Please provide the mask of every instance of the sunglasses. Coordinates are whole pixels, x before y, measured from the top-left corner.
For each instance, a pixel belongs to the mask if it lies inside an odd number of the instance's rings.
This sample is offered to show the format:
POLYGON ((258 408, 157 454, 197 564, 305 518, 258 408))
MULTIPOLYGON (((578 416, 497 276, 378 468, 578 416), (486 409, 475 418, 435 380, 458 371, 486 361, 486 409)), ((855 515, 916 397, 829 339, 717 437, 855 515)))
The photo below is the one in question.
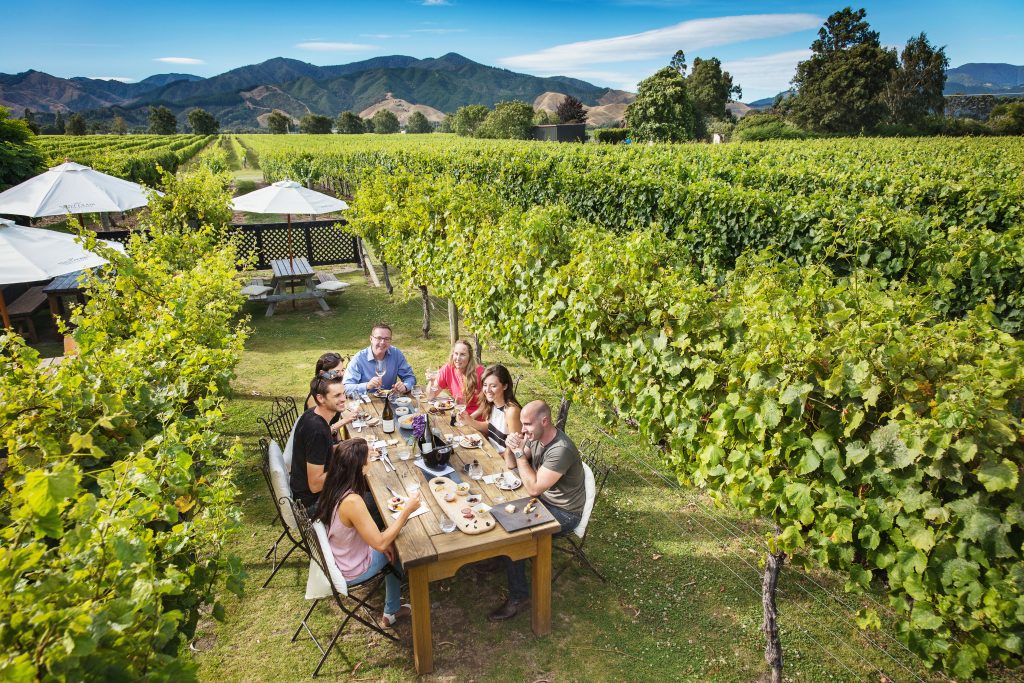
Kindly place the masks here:
POLYGON ((338 377, 342 375, 338 370, 321 371, 318 377, 319 379, 330 380, 336 379, 338 377))

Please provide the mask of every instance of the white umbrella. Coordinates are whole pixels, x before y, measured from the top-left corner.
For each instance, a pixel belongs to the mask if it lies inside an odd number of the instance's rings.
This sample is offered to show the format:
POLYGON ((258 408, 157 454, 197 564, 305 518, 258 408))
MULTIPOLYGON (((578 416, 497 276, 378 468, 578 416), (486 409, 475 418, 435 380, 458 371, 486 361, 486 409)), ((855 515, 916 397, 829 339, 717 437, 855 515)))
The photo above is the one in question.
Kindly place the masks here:
POLYGON ((291 267, 294 256, 292 241, 291 214, 319 214, 348 209, 347 203, 334 197, 309 189, 298 183, 290 180, 283 180, 274 183, 270 186, 252 192, 234 199, 231 204, 232 208, 239 211, 266 214, 287 214, 288 230, 287 234, 289 263, 291 267))
MULTIPOLYGON (((107 263, 106 259, 86 249, 76 241, 76 235, 38 228, 20 226, 9 220, 0 219, 0 285, 39 281, 74 272, 81 269, 99 266, 107 263)), ((0 312, 5 327, 10 328, 11 324, 1 289, 0 291, 0 312)), ((102 244, 124 252, 123 246, 116 242, 100 240, 102 244)))
POLYGON ((121 212, 148 204, 148 189, 138 184, 109 175, 77 163, 66 162, 0 193, 0 213, 33 217, 100 212, 121 212))

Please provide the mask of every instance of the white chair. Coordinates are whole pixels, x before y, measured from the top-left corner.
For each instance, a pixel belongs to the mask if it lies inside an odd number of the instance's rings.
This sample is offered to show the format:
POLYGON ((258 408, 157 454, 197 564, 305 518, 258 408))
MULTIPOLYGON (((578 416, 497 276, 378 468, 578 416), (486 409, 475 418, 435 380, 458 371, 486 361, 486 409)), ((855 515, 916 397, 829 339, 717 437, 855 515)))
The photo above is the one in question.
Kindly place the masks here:
POLYGON ((581 454, 582 464, 584 470, 586 499, 581 520, 572 533, 558 538, 552 548, 570 555, 569 560, 561 566, 552 579, 553 584, 565 570, 573 559, 577 560, 604 582, 606 578, 601 574, 584 552, 584 545, 588 527, 596 501, 602 490, 612 469, 597 456, 596 445, 582 441, 579 449, 581 454))
POLYGON ((313 602, 292 638, 293 643, 304 628, 322 654, 312 676, 317 677, 329 654, 336 644, 347 624, 353 619, 388 639, 397 642, 398 638, 381 627, 372 616, 368 617, 358 612, 364 609, 369 611, 368 600, 384 587, 385 574, 392 570, 389 565, 380 573, 358 584, 350 584, 343 576, 335 561, 329 542, 326 528, 320 520, 311 523, 303 507, 289 501, 306 545, 311 550, 310 572, 306 588, 306 600, 312 598, 313 602), (320 601, 332 597, 345 616, 325 649, 308 626, 308 619, 320 601), (350 594, 350 587, 365 586, 367 590, 362 598, 350 594))
POLYGON ((261 439, 260 443, 263 454, 262 468, 277 514, 275 521, 280 520, 282 531, 266 554, 264 560, 273 556, 271 572, 262 587, 266 588, 284 563, 296 548, 300 548, 308 554, 309 551, 305 544, 299 527, 295 519, 290 502, 292 498, 289 470, 285 467, 283 452, 276 441, 261 439), (287 538, 291 545, 282 557, 278 559, 278 546, 287 538))

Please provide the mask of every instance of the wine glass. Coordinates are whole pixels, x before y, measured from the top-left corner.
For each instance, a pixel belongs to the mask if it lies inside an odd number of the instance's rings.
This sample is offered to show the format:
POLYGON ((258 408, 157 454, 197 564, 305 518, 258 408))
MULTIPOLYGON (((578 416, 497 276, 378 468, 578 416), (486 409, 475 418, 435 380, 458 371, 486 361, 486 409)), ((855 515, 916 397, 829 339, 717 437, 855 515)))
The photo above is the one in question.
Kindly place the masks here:
POLYGON ((456 401, 454 408, 455 416, 455 422, 457 426, 463 426, 462 416, 466 411, 467 407, 465 399, 460 397, 456 401))
POLYGON ((447 533, 451 533, 456 530, 456 525, 454 521, 446 515, 442 515, 440 523, 440 528, 442 532, 447 533))
POLYGON ((483 477, 483 468, 478 460, 473 460, 469 467, 468 472, 469 477, 473 480, 480 481, 483 477))
POLYGON ((385 373, 385 366, 383 360, 375 360, 375 372, 376 376, 382 380, 385 373))

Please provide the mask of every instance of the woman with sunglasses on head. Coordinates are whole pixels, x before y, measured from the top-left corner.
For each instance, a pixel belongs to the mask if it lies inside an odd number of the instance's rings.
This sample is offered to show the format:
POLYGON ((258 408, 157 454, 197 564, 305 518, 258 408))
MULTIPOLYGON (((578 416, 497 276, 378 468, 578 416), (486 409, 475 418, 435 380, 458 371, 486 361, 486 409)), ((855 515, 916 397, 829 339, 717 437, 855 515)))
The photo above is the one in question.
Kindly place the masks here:
MULTIPOLYGON (((389 563, 400 571, 393 543, 411 515, 421 504, 418 490, 407 500, 399 513, 396 523, 382 532, 373 520, 364 499, 368 489, 365 476, 368 465, 368 443, 358 438, 344 441, 334 447, 331 464, 327 472, 317 516, 328 529, 328 537, 334 560, 348 582, 356 585, 378 575, 389 563)), ((410 606, 400 604, 400 583, 397 572, 391 572, 384 577, 386 590, 384 612, 380 625, 385 628, 390 627, 400 618, 411 614, 410 606)))
POLYGON ((511 375, 505 366, 497 364, 486 369, 482 377, 482 400, 479 408, 473 413, 467 412, 468 417, 464 418, 466 423, 482 433, 500 454, 505 451, 505 440, 508 435, 521 431, 520 413, 521 407, 515 397, 511 375))
MULTIPOLYGON (((327 378, 328 373, 333 373, 333 377, 341 377, 343 372, 343 363, 347 360, 339 354, 334 352, 328 352, 321 355, 316 364, 314 378, 327 378)), ((333 437, 337 442, 339 432, 342 428, 354 421, 357 416, 353 413, 344 413, 338 412, 329 423, 333 437)), ((305 406, 307 410, 315 407, 316 403, 312 391, 306 397, 305 406)))
POLYGON ((466 406, 466 414, 472 415, 479 409, 479 405, 484 368, 477 363, 474 352, 470 344, 462 339, 454 343, 448 362, 440 370, 435 381, 428 388, 428 398, 433 399, 442 391, 447 391, 456 402, 463 402, 466 406))

